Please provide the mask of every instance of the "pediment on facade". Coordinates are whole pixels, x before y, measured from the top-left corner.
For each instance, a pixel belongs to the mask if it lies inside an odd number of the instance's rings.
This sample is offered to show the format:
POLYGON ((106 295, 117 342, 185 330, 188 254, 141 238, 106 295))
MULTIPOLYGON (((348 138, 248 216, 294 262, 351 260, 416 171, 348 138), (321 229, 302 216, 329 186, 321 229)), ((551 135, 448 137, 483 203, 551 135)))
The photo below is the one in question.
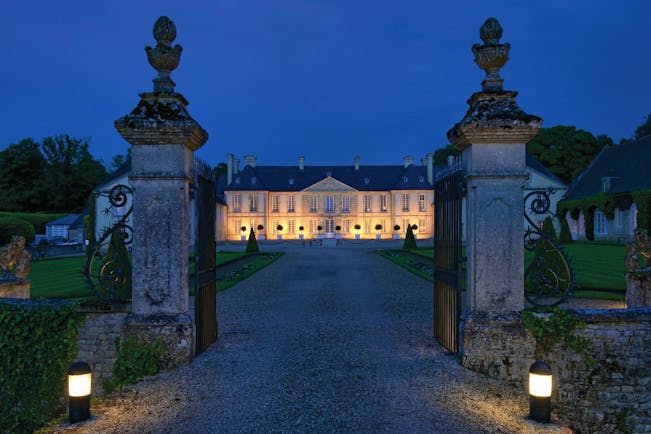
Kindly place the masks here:
POLYGON ((328 176, 322 180, 306 188, 301 191, 308 192, 334 191, 347 192, 353 192, 357 191, 357 190, 342 182, 330 176, 328 176))

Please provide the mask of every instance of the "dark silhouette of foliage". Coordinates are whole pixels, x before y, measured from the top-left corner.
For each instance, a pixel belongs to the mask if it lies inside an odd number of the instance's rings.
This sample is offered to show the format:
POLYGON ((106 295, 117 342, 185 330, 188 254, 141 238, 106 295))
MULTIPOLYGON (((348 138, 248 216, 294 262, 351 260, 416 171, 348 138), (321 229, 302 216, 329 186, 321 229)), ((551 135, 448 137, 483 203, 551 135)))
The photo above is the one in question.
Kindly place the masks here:
POLYGON ((570 230, 568 221, 564 216, 561 220, 561 228, 559 236, 559 243, 562 244, 569 244, 573 242, 573 241, 570 230))
POLYGON ((251 228, 246 247, 245 252, 248 253, 255 253, 259 252, 259 245, 258 245, 254 230, 251 228))
POLYGON ((31 243, 35 238, 35 232, 34 228, 32 224, 25 220, 11 217, 0 217, 0 228, 2 228, 4 232, 8 233, 12 236, 20 236, 24 237, 27 243, 31 243))
POLYGON ((0 210, 19 212, 34 212, 44 210, 48 186, 45 181, 47 163, 40 150, 40 145, 31 139, 24 139, 16 144, 12 144, 0 153, 0 210))
POLYGON ((408 225, 408 227, 405 238, 403 244, 403 249, 414 250, 412 249, 417 249, 417 244, 414 235, 412 227, 412 225, 408 225))
POLYGON ((553 222, 551 217, 546 217, 543 221, 542 231, 545 238, 555 241, 558 241, 556 232, 554 227, 553 222))
POLYGON ((452 145, 448 144, 443 148, 441 148, 435 151, 433 156, 434 166, 447 166, 447 160, 448 156, 453 156, 458 157, 461 155, 461 151, 460 151, 452 145))

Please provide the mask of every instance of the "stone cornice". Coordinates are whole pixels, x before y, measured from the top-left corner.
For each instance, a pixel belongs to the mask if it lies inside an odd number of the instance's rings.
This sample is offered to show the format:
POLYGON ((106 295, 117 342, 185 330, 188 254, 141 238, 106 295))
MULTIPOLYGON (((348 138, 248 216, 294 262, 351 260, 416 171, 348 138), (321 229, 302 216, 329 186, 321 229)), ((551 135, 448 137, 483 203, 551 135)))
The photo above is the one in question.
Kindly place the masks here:
POLYGON ((125 140, 133 145, 181 144, 194 151, 200 148, 208 139, 208 134, 189 114, 186 109, 188 102, 180 93, 165 93, 157 92, 155 93, 142 93, 140 102, 131 113, 116 120, 114 124, 116 129, 125 140))
POLYGON ((520 109, 515 100, 518 92, 510 91, 502 91, 500 92, 479 92, 472 95, 468 102, 469 108, 464 118, 451 129, 447 133, 448 138, 453 145, 461 150, 473 144, 488 143, 525 143, 535 136, 542 125, 542 118, 529 114, 520 109))

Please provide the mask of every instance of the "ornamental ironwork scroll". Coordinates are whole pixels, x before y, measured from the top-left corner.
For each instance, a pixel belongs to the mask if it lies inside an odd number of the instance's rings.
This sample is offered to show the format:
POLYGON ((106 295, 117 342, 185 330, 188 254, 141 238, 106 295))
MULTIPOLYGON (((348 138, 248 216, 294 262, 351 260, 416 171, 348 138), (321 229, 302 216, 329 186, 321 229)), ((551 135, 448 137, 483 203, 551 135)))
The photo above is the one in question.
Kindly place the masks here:
POLYGON ((555 306, 570 298, 574 289, 574 274, 568 257, 557 242, 553 233, 547 233, 529 216, 554 217, 550 210, 551 206, 551 195, 555 192, 552 190, 537 190, 528 193, 524 199, 525 210, 524 215, 528 225, 524 235, 525 249, 533 252, 534 256, 532 261, 525 271, 524 279, 525 297, 528 302, 535 306, 555 306))
POLYGON ((97 193, 97 197, 107 197, 109 204, 102 212, 110 219, 115 217, 115 222, 103 229, 100 238, 92 245, 88 245, 86 266, 83 272, 90 290, 102 300, 111 303, 123 302, 131 297, 131 274, 132 270, 130 257, 126 247, 132 242, 133 228, 127 224, 132 213, 133 193, 132 188, 120 184, 112 188, 108 193, 97 193))

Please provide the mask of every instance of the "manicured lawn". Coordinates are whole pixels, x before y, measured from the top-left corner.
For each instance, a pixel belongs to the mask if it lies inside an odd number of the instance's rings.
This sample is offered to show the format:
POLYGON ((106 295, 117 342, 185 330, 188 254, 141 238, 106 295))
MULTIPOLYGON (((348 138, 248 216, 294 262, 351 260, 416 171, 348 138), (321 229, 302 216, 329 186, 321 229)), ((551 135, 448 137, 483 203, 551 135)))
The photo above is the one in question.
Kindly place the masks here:
MULTIPOLYGON (((37 260, 31 261, 31 271, 28 277, 32 282, 30 294, 31 298, 63 298, 92 297, 92 294, 87 287, 82 271, 85 266, 86 260, 85 256, 71 257, 37 260)), ((217 265, 222 265, 246 255, 242 252, 217 252, 217 265)), ((190 264, 191 267, 195 264, 190 264)), ((218 284, 221 290, 221 285, 218 284)))
MULTIPOLYGON (((619 300, 623 298, 625 290, 625 246, 617 245, 582 243, 572 243, 564 247, 574 271, 576 283, 575 297, 584 298, 595 298, 619 300)), ((433 258, 433 248, 421 248, 411 252, 429 258, 433 258)), ((400 262, 408 262, 408 260, 397 257, 395 259, 389 258, 398 264, 425 278, 430 279, 411 269, 408 265, 400 262)), ((525 267, 529 265, 533 259, 533 252, 525 251, 525 267)))

